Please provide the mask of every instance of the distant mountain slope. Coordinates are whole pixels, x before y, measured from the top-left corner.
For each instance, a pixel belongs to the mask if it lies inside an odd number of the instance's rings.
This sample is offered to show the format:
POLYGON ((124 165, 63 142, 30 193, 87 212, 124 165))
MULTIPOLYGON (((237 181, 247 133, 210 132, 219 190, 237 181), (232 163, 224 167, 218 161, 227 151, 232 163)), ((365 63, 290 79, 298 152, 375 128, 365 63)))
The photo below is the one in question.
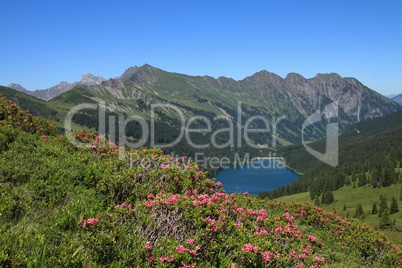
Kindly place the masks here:
POLYGON ((99 76, 95 76, 91 74, 84 74, 79 82, 70 83, 66 82, 62 82, 58 84, 47 89, 38 90, 30 91, 18 84, 14 83, 8 85, 8 87, 12 88, 16 90, 33 96, 37 98, 45 100, 49 100, 67 91, 80 84, 85 85, 90 85, 99 84, 105 80, 105 78, 99 76))
POLYGON ((402 106, 402 93, 392 98, 392 100, 396 102, 400 105, 402 106))
POLYGON ((11 88, 0 86, 0 94, 2 95, 16 104, 20 107, 25 110, 29 110, 33 115, 35 115, 47 118, 51 117, 55 118, 58 112, 54 109, 50 107, 48 103, 44 100, 38 99, 32 96, 15 90, 11 88))

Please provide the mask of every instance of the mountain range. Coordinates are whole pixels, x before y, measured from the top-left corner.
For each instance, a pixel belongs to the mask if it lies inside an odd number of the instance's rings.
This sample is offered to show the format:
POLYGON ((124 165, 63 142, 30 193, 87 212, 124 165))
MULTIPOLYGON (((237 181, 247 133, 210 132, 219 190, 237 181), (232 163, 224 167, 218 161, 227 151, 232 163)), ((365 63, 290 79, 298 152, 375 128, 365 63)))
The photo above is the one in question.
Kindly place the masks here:
MULTIPOLYGON (((46 96, 48 108, 54 111, 53 118, 62 123, 67 113, 73 106, 85 102, 97 102, 104 99, 109 105, 109 112, 114 114, 137 115, 149 118, 152 104, 172 104, 179 108, 183 115, 188 119, 194 116, 204 116, 212 120, 218 116, 225 116, 237 124, 239 115, 239 103, 241 103, 240 117, 243 128, 247 120, 254 116, 264 117, 271 123, 282 115, 286 118, 278 124, 277 133, 271 132, 267 135, 250 135, 256 144, 272 146, 273 136, 279 145, 300 144, 303 124, 308 117, 317 111, 324 111, 326 106, 337 101, 339 109, 337 121, 341 130, 352 124, 367 119, 383 116, 400 109, 399 105, 364 85, 354 78, 344 78, 335 73, 325 74, 318 74, 314 77, 308 79, 296 73, 290 73, 284 78, 265 70, 256 73, 241 80, 236 80, 224 77, 215 78, 208 76, 191 76, 183 74, 168 72, 146 64, 139 67, 129 67, 119 78, 107 79, 86 74, 80 82, 70 84, 66 82, 66 87, 60 85, 43 91, 34 91, 37 97, 46 96), (65 92, 54 97, 60 91, 65 92)), ((166 132, 172 134, 178 125, 178 114, 174 111, 166 110, 158 114, 158 119, 165 124, 166 132)), ((326 125, 331 119, 326 119, 306 129, 305 134, 312 141, 324 137, 326 133, 326 125)), ((75 123, 90 127, 96 127, 93 111, 91 120, 81 120, 75 123)), ((263 128, 261 120, 253 120, 249 125, 255 128, 263 128)), ((15 84, 11 87, 23 93, 33 93, 26 92, 19 86, 15 84)), ((7 97, 13 99, 13 94, 9 92, 7 97)), ((14 101, 18 102, 18 98, 14 97, 14 101)))
POLYGON ((71 89, 77 85, 90 85, 99 84, 105 80, 105 78, 99 76, 95 76, 89 73, 82 75, 81 81, 70 83, 64 81, 58 84, 47 89, 41 89, 32 91, 28 90, 19 84, 15 83, 10 84, 7 86, 16 90, 43 100, 49 100, 71 89))

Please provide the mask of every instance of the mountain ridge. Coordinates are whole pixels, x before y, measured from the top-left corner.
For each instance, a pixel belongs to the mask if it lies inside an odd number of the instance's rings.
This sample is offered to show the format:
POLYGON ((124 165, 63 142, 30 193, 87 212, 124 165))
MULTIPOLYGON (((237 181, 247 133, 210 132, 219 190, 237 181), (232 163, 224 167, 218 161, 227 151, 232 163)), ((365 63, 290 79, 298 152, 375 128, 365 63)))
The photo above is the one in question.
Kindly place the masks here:
MULTIPOLYGON (((239 103, 241 103, 240 114, 244 122, 255 116, 261 116, 270 120, 284 116, 287 120, 282 120, 277 129, 277 134, 270 133, 256 143, 269 145, 274 135, 281 145, 301 143, 302 124, 309 116, 318 111, 323 111, 327 105, 337 102, 339 106, 339 116, 340 130, 344 129, 349 125, 366 119, 383 116, 401 108, 394 102, 365 86, 354 78, 343 78, 337 73, 319 74, 312 78, 306 78, 296 73, 290 73, 284 78, 265 70, 260 71, 241 80, 236 80, 224 77, 214 78, 210 76, 193 76, 177 73, 168 72, 146 64, 127 68, 119 78, 112 78, 93 85, 87 85, 82 83, 50 100, 49 104, 55 107, 63 107, 64 111, 57 114, 61 117, 66 114, 73 104, 78 104, 83 101, 98 102, 102 100, 113 104, 114 112, 129 115, 149 116, 152 104, 171 104, 179 107, 186 117, 198 116, 202 114, 207 114, 211 121, 215 116, 229 116, 235 123, 239 113, 239 103)), ((325 120, 307 130, 308 135, 314 140, 325 138, 326 128, 325 120)), ((261 126, 260 122, 252 122, 254 127, 261 126)))
POLYGON ((43 100, 49 100, 65 92, 70 90, 76 86, 81 84, 84 85, 90 85, 99 84, 106 80, 105 78, 88 73, 89 74, 83 74, 81 80, 77 82, 70 83, 65 81, 63 81, 56 85, 46 89, 27 90, 26 88, 17 83, 12 83, 7 86, 8 87, 43 100))

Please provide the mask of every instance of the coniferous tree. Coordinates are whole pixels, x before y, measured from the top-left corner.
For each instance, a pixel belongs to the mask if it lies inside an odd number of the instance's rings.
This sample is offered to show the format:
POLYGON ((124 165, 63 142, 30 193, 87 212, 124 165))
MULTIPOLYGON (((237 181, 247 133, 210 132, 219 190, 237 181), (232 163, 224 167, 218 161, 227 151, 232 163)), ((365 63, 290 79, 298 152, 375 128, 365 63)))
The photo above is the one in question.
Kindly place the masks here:
POLYGON ((351 181, 354 182, 356 181, 356 173, 357 172, 353 171, 351 177, 351 181))
POLYGON ((392 214, 397 213, 399 211, 398 202, 396 198, 394 197, 393 197, 391 202, 390 211, 389 213, 392 214))
POLYGON ((370 183, 374 188, 378 187, 378 183, 381 177, 381 173, 379 169, 377 167, 373 167, 370 173, 372 173, 369 175, 371 175, 370 179, 370 183))
POLYGON ((387 187, 391 185, 393 181, 392 178, 392 171, 391 173, 388 167, 384 167, 382 170, 381 186, 383 187, 387 187))
POLYGON ((400 196, 399 200, 402 201, 402 185, 400 191, 400 196))
POLYGON ((371 212, 371 214, 377 214, 378 213, 377 202, 374 201, 373 204, 371 212))
POLYGON ((320 206, 321 202, 320 204, 320 200, 318 196, 315 198, 315 204, 316 206, 320 206))
POLYGON ((398 180, 396 175, 395 168, 393 161, 392 162, 388 156, 384 161, 382 165, 382 174, 381 183, 383 187, 387 187, 391 185, 392 184, 397 183, 398 180))
POLYGON ((356 218, 360 218, 364 213, 363 208, 361 203, 359 203, 356 210, 355 215, 354 217, 356 218))
POLYGON ((361 187, 366 185, 367 183, 366 177, 364 173, 362 173, 359 175, 358 186, 359 187, 361 187))
POLYGON ((346 204, 344 204, 343 209, 345 212, 347 209, 346 204))
POLYGON ((330 191, 326 191, 322 194, 321 203, 322 204, 330 204, 334 201, 334 197, 332 192, 330 191))
POLYGON ((334 202, 334 197, 332 191, 328 191, 328 202, 330 203, 334 202))
MULTIPOLYGON (((379 214, 379 217, 381 217, 383 213, 386 209, 388 209, 387 201, 385 196, 381 195, 380 198, 379 214)), ((388 212, 389 214, 389 211, 388 212)))
POLYGON ((381 218, 380 219, 380 228, 386 228, 390 226, 391 225, 391 221, 390 217, 389 210, 387 207, 382 214, 381 218))
POLYGON ((345 176, 344 180, 344 184, 348 186, 349 185, 351 185, 351 181, 349 177, 350 176, 345 176))

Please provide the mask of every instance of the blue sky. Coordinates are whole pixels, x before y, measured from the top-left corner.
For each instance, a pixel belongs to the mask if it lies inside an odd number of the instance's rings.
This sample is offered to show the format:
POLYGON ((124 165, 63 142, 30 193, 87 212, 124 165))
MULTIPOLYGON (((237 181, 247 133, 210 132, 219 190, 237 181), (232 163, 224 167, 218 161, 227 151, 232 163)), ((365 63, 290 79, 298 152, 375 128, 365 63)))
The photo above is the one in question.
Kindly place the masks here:
POLYGON ((402 93, 402 1, 291 1, 285 0, 279 1, 127 1, 123 0, 109 1, 98 0, 94 1, 33 1, 1 0, 0 7, 0 84, 18 83, 30 90, 50 87, 62 81, 74 82, 79 80, 84 73, 91 73, 109 78, 119 76, 130 66, 148 64, 169 71, 195 75, 223 76, 241 79, 263 69, 285 77, 287 73, 296 72, 307 78, 313 77, 318 73, 336 72, 345 77, 354 77, 369 87, 383 94, 402 93))

